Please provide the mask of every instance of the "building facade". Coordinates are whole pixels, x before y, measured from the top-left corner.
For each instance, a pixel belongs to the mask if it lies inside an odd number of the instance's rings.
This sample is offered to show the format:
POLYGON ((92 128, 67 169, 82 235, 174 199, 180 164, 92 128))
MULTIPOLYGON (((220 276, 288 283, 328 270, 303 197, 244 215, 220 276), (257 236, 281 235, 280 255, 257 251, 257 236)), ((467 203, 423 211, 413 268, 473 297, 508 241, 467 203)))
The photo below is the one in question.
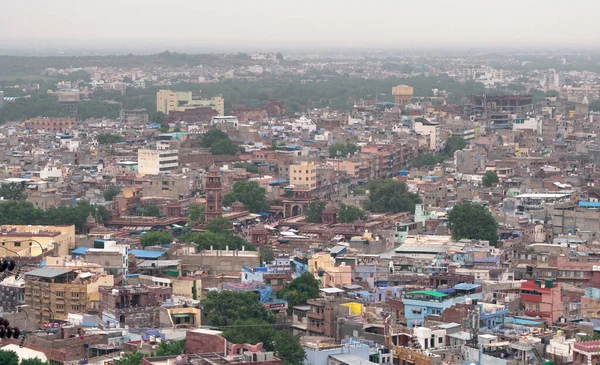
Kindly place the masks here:
POLYGON ((222 95, 213 96, 209 99, 194 99, 192 93, 193 92, 180 92, 169 90, 159 90, 157 93, 157 111, 167 114, 172 111, 176 111, 180 112, 191 109, 209 107, 215 110, 220 115, 224 115, 224 99, 222 95))
POLYGON ((138 152, 138 173, 140 176, 151 175, 155 175, 167 173, 172 173, 176 172, 179 166, 179 155, 177 150, 160 150, 140 149, 138 152))

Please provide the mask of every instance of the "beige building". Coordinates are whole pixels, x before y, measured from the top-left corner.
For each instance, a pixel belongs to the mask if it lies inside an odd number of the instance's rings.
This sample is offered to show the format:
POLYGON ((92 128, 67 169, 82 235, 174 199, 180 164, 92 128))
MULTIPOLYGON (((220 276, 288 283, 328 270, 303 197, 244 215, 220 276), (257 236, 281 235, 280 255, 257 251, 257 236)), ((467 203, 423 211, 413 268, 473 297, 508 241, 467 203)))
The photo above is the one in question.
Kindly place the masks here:
POLYGON ((317 184, 317 172, 316 165, 311 162, 303 162, 299 164, 294 164, 290 165, 289 170, 289 176, 290 184, 299 187, 306 187, 312 189, 316 188, 317 184))
POLYGON ((157 111, 166 114, 172 111, 177 111, 182 112, 187 110, 196 108, 209 107, 216 111, 220 116, 224 115, 224 99, 222 95, 213 96, 209 99, 194 99, 191 92, 180 92, 169 90, 159 90, 157 93, 157 111))
POLYGON ((175 198, 179 198, 181 195, 186 196, 190 194, 190 178, 186 175, 178 174, 158 175, 146 176, 145 178, 134 181, 137 186, 141 187, 143 196, 146 197, 156 197, 175 198))
POLYGON ((178 151, 176 150, 163 150, 141 149, 138 152, 138 176, 153 175, 157 175, 165 173, 175 173, 179 166, 178 151))
POLYGON ((406 85, 400 85, 392 88, 392 93, 394 100, 395 105, 399 107, 403 107, 407 105, 411 102, 413 95, 414 91, 413 87, 406 85))
POLYGON ((37 256, 42 254, 42 248, 44 251, 53 250, 57 245, 57 254, 62 256, 69 255, 71 249, 73 249, 75 244, 75 226, 46 226, 12 225, 2 225, 0 228, 2 247, 0 251, 0 257, 14 256, 14 252, 18 252, 20 256, 37 256))

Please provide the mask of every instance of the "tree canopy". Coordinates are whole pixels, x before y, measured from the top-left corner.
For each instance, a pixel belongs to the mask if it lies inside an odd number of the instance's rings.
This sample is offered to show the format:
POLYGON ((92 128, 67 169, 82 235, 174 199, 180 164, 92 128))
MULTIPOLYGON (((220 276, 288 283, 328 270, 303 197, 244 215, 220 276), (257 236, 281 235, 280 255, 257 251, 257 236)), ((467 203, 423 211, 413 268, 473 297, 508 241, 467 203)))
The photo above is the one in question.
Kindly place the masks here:
POLYGON ((208 322, 208 325, 221 327, 222 326, 229 326, 240 320, 249 320, 253 319, 269 323, 274 323, 274 315, 266 309, 260 301, 257 293, 250 291, 229 291, 225 290, 220 292, 212 291, 202 300, 203 310, 208 322))
POLYGON ((209 148, 218 141, 225 140, 229 139, 229 136, 224 132, 219 129, 213 128, 204 133, 200 141, 200 146, 202 147, 209 148))
POLYGON ((48 365, 49 363, 45 361, 43 361, 36 357, 37 358, 29 359, 22 359, 21 364, 19 365, 48 365))
POLYGON ((144 205, 142 210, 142 214, 143 216, 152 217, 160 217, 160 209, 157 205, 153 205, 152 204, 148 205, 144 205))
POLYGON ((103 191, 103 196, 106 201, 112 201, 114 197, 115 197, 120 194, 121 190, 117 187, 113 185, 112 185, 103 191))
POLYGON ((216 218, 209 220, 205 226, 206 230, 213 233, 220 234, 230 233, 233 226, 232 222, 228 218, 224 217, 216 217, 216 218))
POLYGON ((174 238, 172 234, 168 232, 162 231, 152 231, 154 232, 149 232, 141 236, 140 241, 140 245, 143 247, 158 245, 168 244, 172 243, 174 238))
POLYGON ((487 171, 484 175, 482 179, 482 182, 484 186, 489 187, 499 182, 499 178, 496 172, 494 171, 487 171))
POLYGON ((17 354, 13 351, 10 351, 0 350, 0 364, 7 365, 19 365, 19 358, 17 354))
POLYGON ((8 184, 0 184, 0 197, 4 198, 4 200, 19 200, 17 201, 25 200, 26 197, 24 193, 25 189, 23 185, 16 183, 10 183, 8 184))
POLYGON ((446 144, 443 150, 443 154, 449 157, 453 156, 455 151, 464 149, 466 146, 466 141, 461 137, 456 136, 452 136, 447 139, 446 144))
POLYGON ((349 143, 345 144, 341 143, 335 143, 329 147, 329 156, 330 158, 341 157, 345 157, 349 154, 353 154, 360 149, 357 145, 349 143))
POLYGON ((232 191, 225 195, 223 201, 223 205, 229 206, 235 202, 238 201, 244 204, 244 208, 253 213, 269 210, 269 206, 266 202, 266 190, 260 186, 256 181, 239 181, 234 184, 232 191))
POLYGON ((189 223, 188 223, 190 227, 193 227, 200 222, 204 222, 204 216, 206 207, 203 205, 193 203, 189 205, 188 212, 189 223))
POLYGON ((257 166, 251 163, 236 163, 232 166, 235 168, 245 168, 248 173, 252 173, 257 174, 259 173, 259 170, 257 166))
POLYGON ((488 240, 492 246, 496 246, 498 241, 498 229, 497 222, 489 211, 481 205, 469 203, 464 203, 453 206, 448 215, 448 228, 451 230, 453 239, 457 240, 465 238, 469 239, 488 240))
POLYGON ((198 232, 182 235, 178 238, 185 242, 189 242, 196 243, 198 250, 207 250, 211 249, 218 250, 224 250, 228 248, 231 250, 240 250, 243 248, 249 251, 255 251, 256 249, 252 244, 239 237, 234 235, 230 232, 224 233, 216 233, 207 231, 205 232, 198 232))
POLYGON ((115 365, 141 365, 142 359, 144 357, 142 353, 134 352, 132 353, 127 353, 118 360, 115 360, 115 365))
POLYGON ((97 140, 99 144, 107 145, 108 144, 114 144, 123 141, 123 136, 119 134, 109 133, 102 133, 97 136, 97 140))
POLYGON ((210 146, 210 152, 214 155, 235 155, 238 150, 238 146, 234 143, 228 138, 217 141, 210 146))
POLYGON ((337 213, 337 221, 341 223, 352 223, 358 220, 366 220, 368 216, 366 212, 356 206, 348 205, 341 203, 337 213))
POLYGON ((416 194, 410 192, 406 183, 390 179, 378 180, 370 182, 368 186, 369 194, 367 198, 363 203, 363 206, 366 210, 374 212, 390 212, 394 213, 403 212, 414 212, 415 205, 421 202, 420 197, 416 194))
POLYGON ((185 353, 186 345, 186 340, 171 340, 169 341, 161 341, 156 350, 156 356, 172 356, 181 354, 185 353))
POLYGON ((305 219, 307 222, 314 223, 322 223, 322 213, 326 205, 326 203, 322 201, 314 201, 309 203, 304 211, 305 219))
POLYGON ((168 133, 170 129, 169 125, 165 123, 161 123, 159 128, 159 132, 162 133, 168 133))
POLYGON ((280 298, 288 301, 288 314, 292 312, 294 306, 306 304, 308 299, 318 297, 319 295, 320 283, 311 273, 305 272, 301 275, 293 280, 276 294, 280 298))

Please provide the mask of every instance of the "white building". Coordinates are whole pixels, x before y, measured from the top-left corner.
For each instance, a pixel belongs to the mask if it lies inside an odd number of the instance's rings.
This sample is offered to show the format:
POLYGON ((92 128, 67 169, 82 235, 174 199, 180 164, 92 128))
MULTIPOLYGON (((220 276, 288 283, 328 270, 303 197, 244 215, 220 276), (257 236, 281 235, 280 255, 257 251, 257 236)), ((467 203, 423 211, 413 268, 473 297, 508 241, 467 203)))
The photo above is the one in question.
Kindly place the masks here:
POLYGON ((550 69, 543 73, 542 78, 540 83, 542 87, 543 87, 547 90, 560 90, 560 74, 554 69, 550 69))
POLYGON ((218 128, 222 130, 233 129, 231 128, 238 129, 239 121, 237 117, 235 116, 214 116, 211 120, 211 126, 218 128))
POLYGON ((421 135, 429 135, 429 149, 433 151, 439 151, 442 147, 442 142, 440 134, 440 129, 439 124, 435 123, 418 121, 414 123, 414 130, 416 134, 421 135))
POLYGON ((178 157, 178 150, 160 150, 140 149, 138 152, 138 173, 140 176, 151 175, 155 175, 165 173, 173 173, 179 168, 178 157))
POLYGON ((309 130, 307 131, 311 133, 315 131, 316 131, 317 128, 315 123, 310 119, 309 119, 304 116, 303 116, 298 119, 290 123, 292 128, 292 131, 298 133, 303 131, 304 130, 309 130))

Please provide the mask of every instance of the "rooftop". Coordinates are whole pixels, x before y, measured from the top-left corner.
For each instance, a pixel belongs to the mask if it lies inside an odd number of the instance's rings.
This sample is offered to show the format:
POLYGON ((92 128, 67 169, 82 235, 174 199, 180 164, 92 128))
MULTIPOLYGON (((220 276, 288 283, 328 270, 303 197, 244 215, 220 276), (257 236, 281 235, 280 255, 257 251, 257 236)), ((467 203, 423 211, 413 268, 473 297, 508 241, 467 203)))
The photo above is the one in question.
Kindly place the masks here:
POLYGON ((71 272, 71 270, 66 270, 54 268, 38 268, 40 269, 35 269, 24 274, 30 276, 31 276, 47 278, 52 278, 60 276, 65 274, 71 272))

